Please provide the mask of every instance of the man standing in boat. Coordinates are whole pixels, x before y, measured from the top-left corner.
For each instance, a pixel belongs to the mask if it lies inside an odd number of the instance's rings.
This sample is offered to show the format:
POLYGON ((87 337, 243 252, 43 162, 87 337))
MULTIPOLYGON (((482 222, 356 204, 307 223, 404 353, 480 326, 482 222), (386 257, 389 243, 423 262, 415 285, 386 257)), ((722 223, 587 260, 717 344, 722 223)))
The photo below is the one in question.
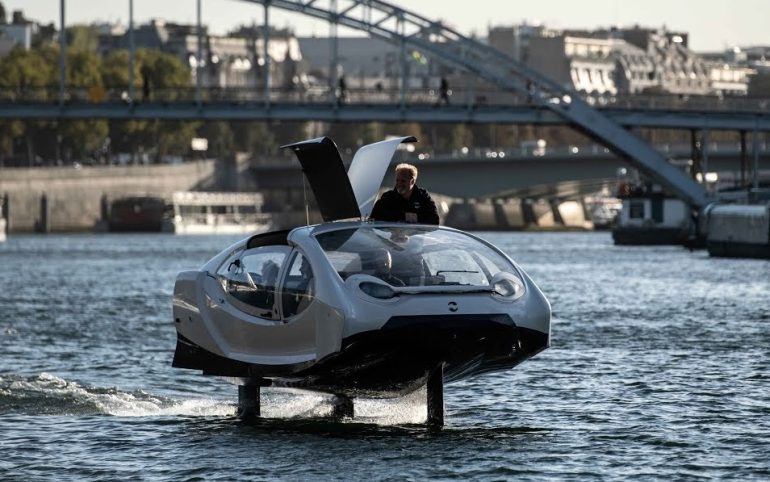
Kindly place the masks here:
POLYGON ((417 168, 411 164, 401 163, 395 167, 395 188, 385 192, 375 204, 370 217, 376 220, 428 224, 439 224, 439 218, 436 206, 429 193, 415 184, 418 174, 417 168))

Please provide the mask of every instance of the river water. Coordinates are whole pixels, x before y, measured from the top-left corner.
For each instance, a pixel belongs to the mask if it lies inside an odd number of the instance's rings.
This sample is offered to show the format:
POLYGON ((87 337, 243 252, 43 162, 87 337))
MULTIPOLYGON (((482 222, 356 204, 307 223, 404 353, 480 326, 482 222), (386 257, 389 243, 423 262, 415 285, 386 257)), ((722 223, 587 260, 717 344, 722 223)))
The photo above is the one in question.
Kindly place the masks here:
POLYGON ((334 422, 322 417, 331 409, 325 397, 286 390, 263 390, 263 422, 250 426, 233 418, 237 389, 225 381, 170 367, 176 338, 170 310, 175 273, 197 267, 236 239, 229 237, 185 237, 166 235, 13 235, 0 245, 0 480, 398 480, 452 479, 501 480, 770 479, 770 262, 754 260, 711 259, 705 252, 672 247, 614 247, 609 233, 480 233, 519 261, 550 299, 553 308, 552 347, 517 368, 445 386, 446 427, 437 433, 420 426, 426 411, 420 393, 400 401, 357 401, 358 421, 334 422))

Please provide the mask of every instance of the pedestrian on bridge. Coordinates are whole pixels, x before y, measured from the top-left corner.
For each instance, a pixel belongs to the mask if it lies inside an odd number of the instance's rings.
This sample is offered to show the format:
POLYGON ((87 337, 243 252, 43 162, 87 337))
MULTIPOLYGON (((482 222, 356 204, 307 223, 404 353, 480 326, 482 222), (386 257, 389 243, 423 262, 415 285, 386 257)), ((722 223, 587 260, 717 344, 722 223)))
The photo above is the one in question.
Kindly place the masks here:
POLYGON ((345 103, 346 99, 346 94, 347 88, 345 79, 344 75, 341 75, 338 80, 337 97, 337 104, 340 105, 345 103))
POLYGON ((440 81, 439 94, 439 104, 449 105, 449 96, 451 93, 447 79, 445 77, 441 77, 440 81))
POLYGON ((417 168, 411 164, 401 163, 395 167, 395 186, 392 190, 386 191, 374 205, 370 218, 375 220, 439 225, 439 218, 437 208, 429 193, 415 184, 418 174, 417 168))

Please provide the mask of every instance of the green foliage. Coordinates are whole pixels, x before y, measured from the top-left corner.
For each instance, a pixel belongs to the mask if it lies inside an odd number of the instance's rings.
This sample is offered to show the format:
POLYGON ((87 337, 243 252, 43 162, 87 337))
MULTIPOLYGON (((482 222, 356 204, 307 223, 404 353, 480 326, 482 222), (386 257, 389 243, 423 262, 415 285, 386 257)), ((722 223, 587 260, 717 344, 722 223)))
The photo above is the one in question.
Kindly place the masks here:
POLYGON ((4 120, 0 122, 0 154, 7 156, 12 156, 13 152, 14 140, 24 136, 24 125, 22 121, 15 120, 13 121, 4 120))
MULTIPOLYGON (((304 122, 295 122, 289 121, 287 122, 274 122, 266 124, 267 129, 271 132, 273 137, 277 143, 277 145, 283 145, 316 136, 309 131, 310 123, 304 122)), ((324 135, 323 133, 317 135, 324 135)))
MULTIPOLYGON (((128 75, 129 53, 127 50, 116 50, 111 52, 102 59, 101 66, 101 75, 104 86, 108 88, 127 88, 128 84, 128 75)), ((136 78, 140 71, 136 67, 134 77, 136 78)))
POLYGON ((417 123, 400 123, 396 124, 386 124, 382 126, 382 138, 389 136, 414 136, 418 141, 418 148, 423 147, 426 141, 421 124, 417 123))
MULTIPOLYGON (((159 160, 166 154, 186 154, 199 122, 160 122, 154 121, 108 122, 104 120, 60 122, 36 121, 4 122, 0 124, 0 151, 13 156, 14 139, 24 138, 27 145, 22 154, 32 160, 40 156, 46 159, 84 160, 89 158, 104 145, 109 136, 113 152, 149 152, 159 160)), ((97 31, 90 27, 75 26, 68 29, 68 44, 65 82, 69 96, 80 102, 100 102, 109 94, 118 99, 121 92, 128 90, 128 70, 129 56, 127 51, 114 51, 102 59, 96 52, 97 31)), ((58 98, 59 62, 59 47, 47 45, 27 50, 19 48, 13 50, 0 61, 0 100, 52 101, 58 98)), ((137 98, 146 91, 151 98, 137 100, 172 100, 180 95, 179 89, 191 86, 190 68, 173 55, 154 50, 140 49, 136 52, 134 71, 134 85, 137 98)), ((223 130, 217 135, 219 151, 224 152, 228 145, 232 146, 232 134, 223 130)))
MULTIPOLYGON (((50 86, 55 85, 57 63, 51 60, 56 58, 56 51, 49 47, 31 50, 27 50, 17 47, 12 50, 9 55, 0 60, 0 94, 3 100, 27 100, 48 101, 56 95, 50 86)), ((52 123, 48 121, 24 120, 25 121, 6 122, 0 130, 0 145, 5 149, 10 149, 9 155, 13 154, 14 139, 23 138, 25 145, 24 154, 30 163, 36 158, 35 148, 36 144, 35 139, 41 132, 45 132, 52 123)))
POLYGON ((66 28, 66 40, 68 51, 87 52, 96 53, 98 48, 99 35, 97 30, 94 26, 80 25, 77 25, 66 28))
POLYGON ((204 138, 208 139, 208 149, 207 156, 222 159, 233 156, 235 144, 233 132, 228 122, 221 121, 209 122, 202 125, 199 129, 197 135, 204 138))
POLYGON ((25 99, 30 100, 46 100, 50 98, 50 93, 46 89, 55 84, 57 63, 50 61, 55 55, 54 49, 46 48, 28 50, 18 47, 11 50, 8 56, 0 59, 0 88, 2 88, 3 98, 9 100, 25 99))
POLYGON ((102 144, 109 133, 108 124, 106 120, 85 120, 83 121, 70 121, 61 123, 59 131, 62 141, 62 145, 71 152, 72 160, 86 159, 94 157, 96 152, 102 144))
POLYGON ((155 50, 145 49, 139 49, 136 53, 136 63, 137 71, 134 76, 135 88, 146 90, 152 100, 176 100, 180 95, 180 88, 191 87, 191 71, 180 59, 173 55, 155 50), (145 88, 144 82, 149 83, 145 88))
POLYGON ((99 86, 103 85, 101 71, 101 58, 93 52, 81 51, 70 51, 67 55, 66 82, 68 87, 74 87, 87 88, 95 86, 99 86))
POLYGON ((229 124, 233 134, 234 147, 236 151, 251 153, 253 157, 267 157, 274 156, 278 149, 279 144, 274 131, 267 122, 233 122, 229 124))
POLYGON ((161 162, 164 155, 183 155, 188 153, 190 149, 190 141, 195 135, 200 124, 199 122, 179 121, 152 121, 150 124, 156 140, 155 147, 155 158, 156 162, 161 162))
POLYGON ((455 124, 450 135, 450 147, 456 150, 465 147, 469 147, 473 145, 473 133, 466 124, 455 124))

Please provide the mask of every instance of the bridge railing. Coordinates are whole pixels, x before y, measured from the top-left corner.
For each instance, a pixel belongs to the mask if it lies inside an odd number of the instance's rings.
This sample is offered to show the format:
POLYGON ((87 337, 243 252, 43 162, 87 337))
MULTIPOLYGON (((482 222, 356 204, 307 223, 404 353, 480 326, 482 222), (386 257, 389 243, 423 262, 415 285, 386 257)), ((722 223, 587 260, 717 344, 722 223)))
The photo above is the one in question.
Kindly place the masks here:
MULTIPOLYGON (((306 105, 401 105, 402 99, 405 105, 432 105, 438 107, 448 105, 475 108, 480 106, 501 107, 532 106, 531 100, 524 95, 492 89, 454 89, 447 98, 442 98, 436 88, 411 88, 402 94, 398 88, 348 88, 342 93, 324 86, 316 86, 308 88, 273 88, 267 94, 262 86, 250 87, 239 86, 235 87, 209 87, 202 89, 200 98, 202 103, 276 103, 306 105)), ((729 112, 752 112, 770 114, 770 99, 762 98, 703 96, 683 95, 606 95, 584 94, 583 98, 590 104, 600 108, 641 109, 660 111, 729 112)), ((116 87, 66 87, 64 101, 68 104, 91 103, 183 103, 198 102, 196 87, 165 88, 144 90, 140 88, 135 89, 136 98, 131 100, 126 86, 116 87)), ((59 86, 44 87, 0 88, 0 104, 59 103, 59 86)))
MULTIPOLYGON (((585 158, 613 158, 617 156, 608 149, 600 144, 591 143, 583 145, 563 145, 549 146, 534 150, 530 147, 469 147, 447 151, 437 151, 428 149, 415 151, 415 157, 421 161, 444 161, 450 159, 479 159, 500 160, 530 160, 540 158, 562 158, 566 157, 585 158)), ((653 145, 656 149, 663 153, 670 159, 688 159, 692 154, 692 149, 690 143, 664 143, 653 145)), ((741 147, 740 142, 708 142, 705 147, 710 156, 723 156, 740 155, 741 147)), ((764 157, 770 154, 770 143, 763 141, 757 143, 757 153, 764 157)), ((753 150, 750 146, 749 155, 753 155, 753 150)))

